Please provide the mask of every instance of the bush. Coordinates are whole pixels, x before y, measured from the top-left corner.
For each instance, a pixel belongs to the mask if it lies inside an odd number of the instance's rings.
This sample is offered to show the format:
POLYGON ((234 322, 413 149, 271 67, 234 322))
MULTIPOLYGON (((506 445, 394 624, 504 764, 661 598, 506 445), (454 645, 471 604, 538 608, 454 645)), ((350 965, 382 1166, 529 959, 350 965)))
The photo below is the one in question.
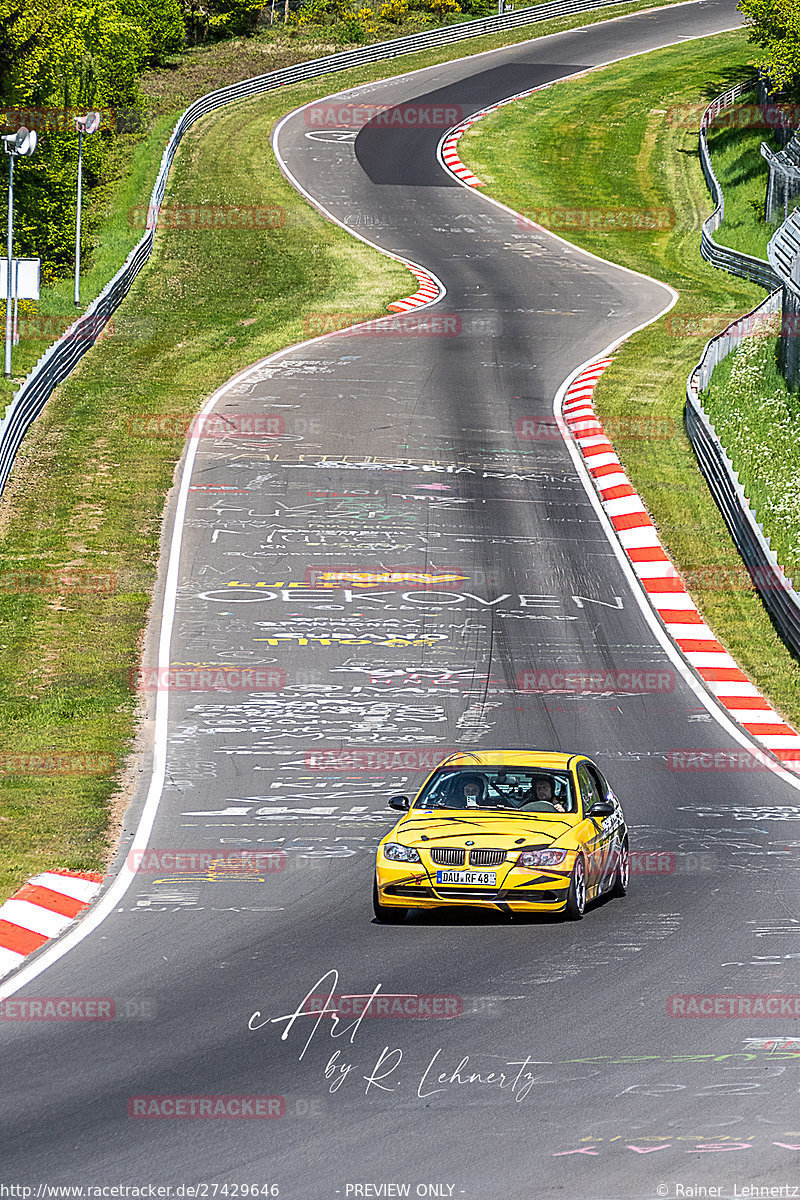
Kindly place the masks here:
POLYGON ((337 41, 343 44, 365 43, 366 39, 366 30, 362 22, 358 19, 357 15, 352 14, 339 23, 335 28, 334 33, 337 41))
POLYGON ((381 5, 380 12, 380 19, 399 24, 408 16, 409 8, 407 0, 387 0, 381 5))

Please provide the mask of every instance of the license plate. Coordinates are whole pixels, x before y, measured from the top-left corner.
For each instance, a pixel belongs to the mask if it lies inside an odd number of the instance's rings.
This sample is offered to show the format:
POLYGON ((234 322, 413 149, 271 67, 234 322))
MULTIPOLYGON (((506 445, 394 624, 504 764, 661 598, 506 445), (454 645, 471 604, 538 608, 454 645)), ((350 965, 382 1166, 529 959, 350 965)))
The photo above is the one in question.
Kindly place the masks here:
POLYGON ((477 885, 496 886, 496 872, 445 870, 438 870, 436 878, 437 885, 477 885))

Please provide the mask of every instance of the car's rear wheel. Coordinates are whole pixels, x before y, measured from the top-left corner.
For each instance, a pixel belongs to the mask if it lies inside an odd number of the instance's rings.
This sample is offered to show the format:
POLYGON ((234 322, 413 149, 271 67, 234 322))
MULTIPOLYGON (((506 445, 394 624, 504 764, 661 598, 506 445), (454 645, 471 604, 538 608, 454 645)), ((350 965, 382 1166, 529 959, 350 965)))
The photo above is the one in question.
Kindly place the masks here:
POLYGON ((373 909, 375 917, 382 923, 395 924, 404 922, 408 913, 407 907, 394 907, 381 904, 379 896, 377 877, 375 877, 373 884, 373 909))
POLYGON ((566 904, 564 913, 567 920, 580 920, 584 916, 586 901, 586 878, 584 860, 579 856, 576 860, 573 870, 566 904))
POLYGON ((630 866, 628 840, 626 836, 620 847, 619 851, 614 883, 610 893, 612 897, 622 897, 626 895, 628 889, 630 866))

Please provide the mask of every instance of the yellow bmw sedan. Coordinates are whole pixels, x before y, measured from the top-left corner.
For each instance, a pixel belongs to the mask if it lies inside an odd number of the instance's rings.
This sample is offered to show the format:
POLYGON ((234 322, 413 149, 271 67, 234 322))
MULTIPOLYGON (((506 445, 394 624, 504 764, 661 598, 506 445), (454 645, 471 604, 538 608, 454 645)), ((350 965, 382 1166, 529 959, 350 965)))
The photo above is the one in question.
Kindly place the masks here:
POLYGON ((584 755, 531 751, 507 750, 457 753, 445 759, 430 775, 413 802, 406 796, 392 796, 388 805, 404 814, 378 846, 372 905, 379 922, 402 922, 410 910, 462 905, 512 912, 555 912, 575 920, 582 918, 587 902, 606 894, 624 896, 629 882, 628 832, 619 802, 598 767, 584 755))

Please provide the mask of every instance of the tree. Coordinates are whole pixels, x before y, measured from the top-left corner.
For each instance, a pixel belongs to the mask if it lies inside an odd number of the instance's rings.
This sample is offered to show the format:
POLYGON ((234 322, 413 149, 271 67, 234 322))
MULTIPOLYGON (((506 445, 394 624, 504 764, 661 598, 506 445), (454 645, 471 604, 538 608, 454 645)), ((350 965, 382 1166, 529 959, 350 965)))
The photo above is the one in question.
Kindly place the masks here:
MULTIPOLYGON (((73 262, 76 197, 77 138, 72 118, 74 113, 140 105, 139 74, 148 54, 148 34, 112 0, 15 0, 0 0, 0 55, 11 59, 0 86, 5 109, 5 129, 16 129, 22 123, 37 129, 40 143, 34 156, 19 166, 15 191, 15 252, 40 256, 47 265, 66 268, 73 262)), ((84 180, 88 191, 102 181, 110 122, 104 121, 106 133, 84 140, 84 180)))
POLYGON ((740 0, 738 8, 745 15, 747 23, 750 27, 749 40, 763 49, 764 53, 758 64, 778 88, 798 88, 800 84, 800 0, 740 0))
POLYGON ((180 0, 119 0, 120 9, 124 16, 144 30, 148 38, 147 62, 156 65, 162 63, 167 57, 179 51, 183 45, 186 35, 183 13, 180 0))
POLYGON ((246 34, 254 31, 264 0, 182 0, 188 33, 191 41, 195 43, 203 41, 210 37, 216 38, 246 34))

